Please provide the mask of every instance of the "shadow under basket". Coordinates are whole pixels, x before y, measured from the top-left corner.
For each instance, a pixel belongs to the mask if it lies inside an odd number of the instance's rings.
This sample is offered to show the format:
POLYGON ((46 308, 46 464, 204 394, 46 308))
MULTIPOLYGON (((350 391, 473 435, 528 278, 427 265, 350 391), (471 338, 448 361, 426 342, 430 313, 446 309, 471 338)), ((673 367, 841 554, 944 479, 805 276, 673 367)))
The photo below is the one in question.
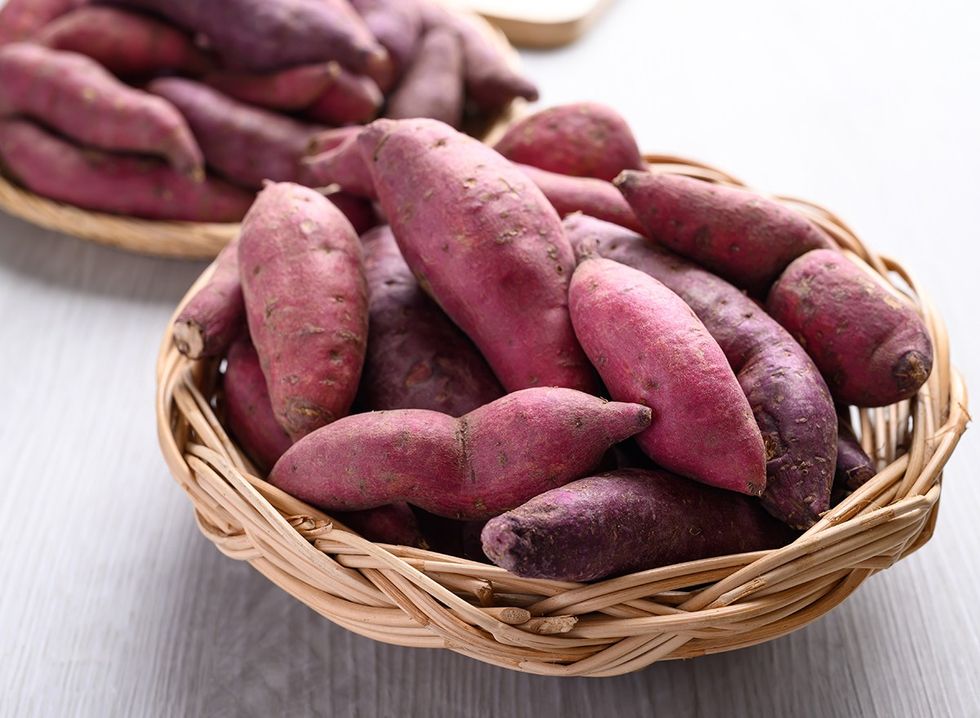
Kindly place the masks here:
MULTIPOLYGON (((720 557, 664 567, 587 584, 518 578, 501 568, 424 550, 369 542, 328 516, 263 481, 225 431, 212 407, 220 363, 191 361, 176 351, 169 329, 164 338, 157 368, 156 410, 161 448, 174 477, 191 498, 200 530, 226 555, 247 562, 278 586, 336 624, 373 639, 402 646, 446 648, 498 666, 537 674, 567 676, 610 676, 632 672, 660 660, 686 658, 749 646, 789 633, 821 617, 849 596, 864 580, 921 547, 931 537, 937 517, 943 470, 968 422, 966 386, 950 363, 948 336, 940 316, 906 271, 897 262, 868 250, 839 218, 814 204, 789 197, 776 197, 824 229, 840 247, 916 303, 934 342, 935 362, 931 377, 914 398, 891 406, 859 411, 861 441, 880 469, 875 477, 834 508, 795 542, 776 550, 720 557)), ((648 156, 652 171, 683 174, 712 182, 741 185, 739 181, 713 168, 676 157, 648 156)))

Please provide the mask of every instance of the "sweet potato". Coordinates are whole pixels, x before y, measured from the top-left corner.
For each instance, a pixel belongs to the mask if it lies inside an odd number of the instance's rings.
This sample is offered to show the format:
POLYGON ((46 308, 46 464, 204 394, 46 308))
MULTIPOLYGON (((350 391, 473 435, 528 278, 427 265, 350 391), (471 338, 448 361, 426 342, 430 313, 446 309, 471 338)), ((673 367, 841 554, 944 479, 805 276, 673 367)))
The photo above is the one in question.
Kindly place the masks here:
POLYGON ((256 71, 273 71, 297 65, 336 61, 356 72, 372 72, 390 66, 387 52, 376 42, 367 28, 345 0, 224 0, 220 2, 196 0, 97 0, 98 2, 137 8, 159 14, 189 31, 203 35, 229 68, 256 71))
POLYGON ((125 85, 94 61, 76 53, 63 52, 28 43, 16 43, 0 48, 0 116, 25 115, 87 145, 107 150, 164 156, 177 171, 198 178, 204 173, 201 152, 184 119, 173 105, 163 99, 125 85))
POLYGON ((876 475, 877 471, 872 460, 864 450, 850 425, 843 421, 839 423, 838 446, 834 486, 837 490, 856 490, 876 475))
POLYGON ((366 75, 357 75, 342 69, 326 89, 305 111, 306 116, 317 122, 332 125, 364 124, 371 121, 377 116, 384 101, 384 97, 376 82, 366 75))
POLYGON ((219 180, 208 178, 202 183, 178 173, 159 160, 83 149, 47 132, 34 124, 21 120, 0 121, 0 157, 7 171, 28 189, 40 195, 86 209, 151 219, 209 222, 237 222, 243 217, 252 200, 252 195, 219 180))
POLYGON ((593 469, 610 446, 648 427, 651 410, 640 405, 610 402, 574 390, 549 387, 516 391, 457 419, 438 412, 410 409, 350 415, 316 431, 294 445, 273 468, 269 481, 300 499, 330 510, 361 510, 404 500, 436 515, 467 520, 485 519, 517 506, 543 491, 566 483, 593 469))
MULTIPOLYGON (((360 149, 357 139, 359 131, 341 141, 338 145, 319 154, 303 158, 301 165, 302 184, 316 187, 324 187, 334 184, 339 185, 344 191, 356 196, 375 199, 377 195, 371 171, 360 149)), ((324 134, 320 133, 312 142, 321 142, 324 134)))
POLYGON ((837 418, 827 386, 811 359, 795 340, 751 299, 723 279, 625 229, 587 216, 571 215, 564 220, 567 235, 576 251, 591 251, 649 274, 685 300, 723 351, 751 407, 765 444, 767 481, 762 503, 773 515, 798 529, 808 529, 829 506, 837 437, 837 418))
POLYGON ((471 342, 421 289, 401 255, 390 227, 384 225, 361 237, 370 298, 370 322, 368 346, 359 404, 368 410, 425 409, 460 416, 500 397, 503 392, 492 372, 471 342))
POLYGON ((192 359, 221 357, 245 327, 245 312, 240 280, 238 258, 238 242, 236 238, 221 251, 215 261, 215 269, 207 283, 199 289, 175 320, 173 330, 174 342, 180 352, 192 359))
POLYGON ((363 537, 374 542, 422 548, 427 548, 427 543, 416 517, 411 508, 406 503, 397 503, 368 510, 353 512, 337 512, 336 517, 363 537))
POLYGON ((196 47, 187 34, 163 21, 146 15, 117 8, 115 7, 81 7, 61 17, 44 27, 34 41, 56 50, 75 52, 91 58, 117 76, 135 78, 149 77, 170 70, 191 75, 200 75, 209 69, 212 63, 206 53, 196 47))
POLYGON ((358 126, 344 126, 346 127, 329 128, 319 133, 312 138, 307 149, 307 155, 312 156, 320 154, 336 148, 345 143, 348 139, 355 138, 360 132, 362 128, 358 126))
POLYGON ((239 243, 239 261, 248 325, 266 377, 277 420, 294 440, 346 414, 355 396, 364 360, 368 318, 367 291, 359 241, 349 222, 335 206, 317 192, 291 183, 271 184, 261 191, 243 223, 239 243))
POLYGON ((415 59, 405 74, 399 86, 389 99, 385 116, 396 119, 426 117, 438 120, 457 128, 462 124, 465 98, 462 51, 458 36, 448 28, 437 28, 428 32, 422 42, 415 59))
POLYGON ((582 212, 590 216, 639 232, 641 227, 630 206, 612 184, 603 180, 558 174, 526 165, 517 165, 539 187, 561 217, 577 212, 582 212))
POLYGON ((414 0, 351 0, 351 5, 360 14, 368 28, 380 44, 388 51, 392 64, 392 74, 389 83, 384 83, 383 90, 387 91, 394 80, 401 75, 414 59, 421 36, 422 20, 419 8, 414 0))
POLYGON ((46 25, 55 19, 86 3, 88 0, 8 0, 0 9, 0 46, 17 41, 30 39, 46 25))
POLYGON ((351 224, 355 231, 359 235, 369 231, 379 224, 379 220, 372 203, 365 199, 342 191, 338 191, 326 195, 327 199, 341 211, 351 224))
POLYGON ((833 247, 830 240, 800 214, 753 192, 680 176, 647 172, 625 171, 614 181, 631 206, 649 238, 694 261, 757 296, 763 296, 773 282, 792 260, 812 249, 833 247))
POLYGON ((248 189, 259 190, 265 181, 295 181, 301 178, 300 164, 310 140, 324 128, 302 123, 274 112, 251 106, 228 97, 208 86, 189 79, 171 77, 156 79, 148 85, 148 90, 176 106, 183 114, 201 147, 208 166, 229 181, 248 189))
POLYGON ((493 31, 480 27, 475 20, 460 13, 448 10, 432 0, 419 0, 425 32, 438 27, 449 28, 459 35, 463 50, 465 81, 468 96, 481 108, 488 111, 499 110, 516 98, 523 98, 532 102, 538 99, 539 93, 534 83, 514 70, 509 59, 493 35, 493 31))
POLYGON ((302 110, 313 104, 337 78, 341 68, 335 63, 329 62, 295 67, 277 71, 261 73, 224 70, 209 73, 203 81, 225 95, 264 108, 289 112, 302 110))
POLYGON ((537 496, 521 506, 490 520, 481 533, 484 552, 494 563, 521 577, 571 581, 588 581, 700 559, 777 548, 789 543, 795 536, 787 527, 769 516, 752 499, 708 487, 662 471, 632 469, 616 471, 575 481, 537 496))
POLYGON ((625 120, 612 108, 595 102, 579 102, 546 109, 530 115, 513 124, 495 146, 496 150, 513 162, 564 175, 587 177, 611 181, 623 170, 646 170, 646 166, 631 130, 625 120))
POLYGON ((765 451, 760 431, 753 419, 752 411, 721 349, 689 307, 663 284, 638 270, 594 255, 585 255, 575 271, 569 289, 569 308, 577 337, 614 399, 645 404, 653 409, 657 421, 636 438, 639 445, 659 466, 704 483, 752 495, 761 495, 766 485, 765 451))
POLYGON ((899 299, 841 254, 826 250, 815 250, 804 255, 789 265, 770 291, 766 306, 769 313, 804 346, 825 378, 833 396, 840 402, 864 407, 889 405, 914 395, 930 375, 933 361, 932 343, 923 321, 908 303, 899 299))
POLYGON ((388 218, 406 260, 424 288, 482 352, 507 391, 536 386, 559 386, 594 391, 595 377, 576 340, 568 314, 567 286, 575 260, 556 212, 526 175, 490 148, 434 119, 378 120, 363 131, 358 139, 365 162, 369 162, 383 212, 388 218))

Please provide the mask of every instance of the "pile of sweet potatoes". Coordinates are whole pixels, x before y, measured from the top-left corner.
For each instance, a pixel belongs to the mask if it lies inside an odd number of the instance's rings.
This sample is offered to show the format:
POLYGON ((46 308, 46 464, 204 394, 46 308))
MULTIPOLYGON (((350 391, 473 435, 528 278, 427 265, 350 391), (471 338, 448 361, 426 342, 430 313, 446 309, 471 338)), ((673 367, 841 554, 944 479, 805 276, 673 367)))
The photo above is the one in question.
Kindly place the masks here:
POLYGON ((550 109, 516 123, 494 149, 434 119, 377 120, 363 129, 336 131, 315 140, 329 153, 343 190, 373 204, 388 223, 362 233, 321 193, 290 181, 266 185, 244 219, 240 236, 218 259, 210 277, 177 316, 173 333, 179 350, 193 359, 227 360, 219 406, 232 435, 271 484, 331 513, 372 540, 429 546, 496 563, 521 576, 582 581, 711 556, 778 548, 818 521, 831 505, 875 476, 876 467, 850 428, 848 406, 880 406, 911 398, 930 375, 932 356, 930 337, 912 304, 864 271, 803 215, 749 191, 649 171, 625 122, 607 107, 584 103, 550 109))
MULTIPOLYGON (((327 187, 344 178, 331 175, 327 139, 339 129, 365 124, 380 116, 399 118, 431 117, 451 125, 481 131, 515 98, 537 99, 536 86, 514 70, 496 38, 471 17, 444 10, 435 0, 104 0, 9 0, 0 10, 0 166, 6 176, 39 195, 90 210, 154 219, 212 222, 240 221, 266 180, 327 187)), ((354 193, 336 192, 330 199, 362 233, 377 224, 372 206, 354 193)))

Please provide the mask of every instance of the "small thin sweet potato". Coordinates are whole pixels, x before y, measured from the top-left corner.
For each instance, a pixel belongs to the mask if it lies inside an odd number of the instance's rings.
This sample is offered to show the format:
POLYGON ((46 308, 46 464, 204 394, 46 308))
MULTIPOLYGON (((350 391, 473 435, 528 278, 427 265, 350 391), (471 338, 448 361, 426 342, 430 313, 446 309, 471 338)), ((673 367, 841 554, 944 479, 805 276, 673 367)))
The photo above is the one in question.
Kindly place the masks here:
POLYGON ((495 145, 495 149, 513 162, 560 174, 612 181, 624 170, 646 170, 646 166, 631 130, 625 120, 612 108, 595 102, 579 102, 549 108, 530 115, 514 123, 495 145))
POLYGON ((370 301, 370 322, 368 345, 359 404, 368 410, 425 409, 460 416, 500 397, 503 391, 485 361, 470 341, 421 289, 401 255, 390 227, 384 225, 362 236, 370 301))
POLYGON ((527 165, 517 165, 541 190, 561 217, 578 212, 639 232, 642 228, 632 209, 623 197, 612 184, 603 180, 559 174, 527 165))
POLYGON ((0 116, 22 115, 38 121, 84 144, 106 150, 163 156, 179 172, 198 178, 203 177, 203 160, 201 151, 180 112, 170 103, 163 99, 125 85, 92 59, 76 53, 64 52, 29 43, 16 43, 0 48, 0 116))
POLYGON ((348 140, 357 136, 360 132, 362 128, 358 126, 344 126, 346 127, 329 128, 319 133, 312 138, 308 146, 306 154, 312 156, 320 154, 336 148, 343 144, 348 140))
POLYGON ((569 581, 587 581, 711 557, 778 548, 793 540, 795 533, 765 513, 752 499, 711 488, 659 470, 620 470, 575 481, 542 494, 515 509, 490 520, 481 532, 484 552, 496 564, 521 577, 569 581))
POLYGON ((446 28, 435 28, 425 35, 414 61, 410 66, 398 87, 389 99, 386 112, 387 117, 395 119, 426 117, 438 120, 457 128, 461 126, 463 120, 465 97, 463 78, 463 62, 461 44, 455 32, 446 28))
POLYGON ((305 115, 314 121, 330 125, 364 124, 374 119, 378 114, 384 102, 384 97, 376 82, 368 75, 358 75, 341 68, 334 80, 326 89, 305 111, 305 115))
POLYGON ((0 121, 0 158, 9 174, 30 190, 42 196, 85 209, 150 219, 202 222, 237 222, 243 217, 252 201, 252 194, 216 179, 208 178, 200 182, 178 173, 159 160, 83 149, 47 132, 34 124, 23 120, 0 121))
MULTIPOLYGON (((303 184, 316 187, 324 187, 335 184, 349 194, 374 200, 377 195, 371 170, 365 160, 357 139, 360 133, 359 127, 357 132, 352 134, 349 138, 340 140, 340 144, 319 154, 305 157, 301 163, 301 175, 303 184)), ((321 133, 313 142, 320 142, 325 133, 321 133)))
POLYGON ((61 16, 84 4, 88 0, 8 0, 0 9, 0 46, 10 43, 33 38, 44 26, 61 16))
POLYGON ((850 425, 842 420, 839 424, 838 446, 834 488, 845 491, 858 489, 876 475, 877 471, 872 460, 864 450, 850 425))
POLYGON ((569 308, 577 337, 614 399, 650 405, 657 420, 637 438, 637 443, 659 466, 704 483, 747 494, 762 495, 766 485, 766 465, 763 441, 749 405, 723 352, 690 308, 659 281, 631 267, 593 255, 585 255, 575 271, 569 290, 569 308))
POLYGON ((648 172, 624 171, 614 182, 630 204, 649 238, 692 260, 756 296, 763 296, 782 271, 796 258, 812 249, 833 247, 830 240, 801 214, 753 192, 681 176, 648 172))
POLYGON ((422 33, 422 22, 421 13, 415 0, 350 0, 350 4, 360 14, 368 28, 380 44, 388 51, 392 64, 392 70, 390 81, 382 84, 382 89, 388 91, 391 85, 411 64, 414 59, 422 33))
POLYGON ((610 446, 649 426, 650 409, 636 404, 609 402, 575 390, 547 387, 514 392, 457 419, 438 412, 410 409, 350 415, 318 430, 296 443, 275 466, 268 479, 276 486, 305 501, 329 510, 359 510, 404 501, 438 515, 467 520, 485 519, 515 507, 541 492, 569 482, 593 469, 610 446))
POLYGON ((202 286, 185 306, 174 322, 173 333, 175 345, 181 353, 192 359, 221 357, 245 327, 245 312, 242 294, 238 260, 238 242, 237 237, 219 253, 215 261, 215 268, 208 282, 202 286))
POLYGON ((264 108, 289 112, 302 110, 313 104, 336 79, 340 72, 340 67, 336 63, 328 62, 289 68, 282 70, 262 73, 222 70, 208 73, 203 81, 225 95, 264 108))
POLYGON ((398 503, 357 512, 338 512, 336 515, 339 520, 365 538, 374 542, 423 548, 428 546, 415 515, 410 507, 404 503, 398 503))
POLYGON ((368 325, 368 301, 360 246, 355 232, 340 210, 317 192, 291 183, 271 184, 261 191, 242 225, 239 243, 239 261, 248 325, 263 367, 277 420, 294 440, 346 414, 355 396, 363 365, 368 325))

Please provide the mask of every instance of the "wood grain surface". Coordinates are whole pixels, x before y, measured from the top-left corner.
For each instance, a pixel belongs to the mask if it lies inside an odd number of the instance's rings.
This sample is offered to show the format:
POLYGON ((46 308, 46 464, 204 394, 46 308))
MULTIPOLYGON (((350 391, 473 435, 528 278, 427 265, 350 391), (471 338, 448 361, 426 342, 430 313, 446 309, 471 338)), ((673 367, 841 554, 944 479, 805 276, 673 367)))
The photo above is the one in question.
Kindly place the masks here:
MULTIPOLYGON (((968 433, 947 469, 936 538, 921 551, 871 580, 832 614, 793 635, 740 652, 660 665, 615 679, 546 679, 488 667, 448 652, 404 649, 375 644, 331 625, 275 588, 248 567, 221 556, 197 531, 186 501, 158 456, 153 419, 153 366, 164 322, 203 265, 138 258, 49 233, 0 215, 0 716, 632 716, 980 716, 980 619, 978 429, 968 433)), ((980 7, 974 2, 825 2, 655 3, 619 0, 580 44, 558 52, 525 54, 526 68, 542 84, 546 104, 590 97, 618 106, 636 127, 644 149, 686 154, 710 161, 763 188, 810 197, 840 212, 870 244, 902 259, 930 291, 949 322, 956 360, 980 397, 980 295, 977 208, 980 204, 980 7)))

